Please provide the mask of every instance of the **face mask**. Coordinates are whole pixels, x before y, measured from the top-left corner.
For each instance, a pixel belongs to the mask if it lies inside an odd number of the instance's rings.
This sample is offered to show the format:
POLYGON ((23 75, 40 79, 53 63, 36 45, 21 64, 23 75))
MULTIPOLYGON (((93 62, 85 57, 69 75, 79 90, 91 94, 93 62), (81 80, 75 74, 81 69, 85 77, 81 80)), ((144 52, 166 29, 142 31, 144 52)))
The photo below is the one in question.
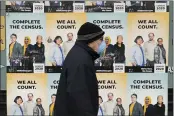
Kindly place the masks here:
POLYGON ((99 47, 97 52, 99 55, 103 53, 106 47, 106 45, 105 41, 102 41, 102 42, 99 47))

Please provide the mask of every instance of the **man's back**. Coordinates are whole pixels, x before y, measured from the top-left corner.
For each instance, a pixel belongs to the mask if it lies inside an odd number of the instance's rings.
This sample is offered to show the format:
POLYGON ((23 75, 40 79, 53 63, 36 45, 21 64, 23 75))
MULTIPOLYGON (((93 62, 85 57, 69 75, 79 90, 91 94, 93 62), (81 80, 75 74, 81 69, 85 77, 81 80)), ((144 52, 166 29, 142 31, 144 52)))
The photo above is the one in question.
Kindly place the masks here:
POLYGON ((98 92, 97 79, 95 74, 95 70, 93 60, 93 56, 92 58, 93 51, 81 43, 76 43, 75 45, 70 51, 65 60, 59 83, 59 88, 57 92, 56 103, 56 111, 55 116, 59 115, 60 116, 70 116, 68 115, 75 116, 81 116, 84 114, 92 113, 97 115, 98 107, 98 103, 94 102, 97 101, 95 97, 96 96, 98 96, 98 92), (90 106, 86 109, 84 109, 88 106, 90 106))

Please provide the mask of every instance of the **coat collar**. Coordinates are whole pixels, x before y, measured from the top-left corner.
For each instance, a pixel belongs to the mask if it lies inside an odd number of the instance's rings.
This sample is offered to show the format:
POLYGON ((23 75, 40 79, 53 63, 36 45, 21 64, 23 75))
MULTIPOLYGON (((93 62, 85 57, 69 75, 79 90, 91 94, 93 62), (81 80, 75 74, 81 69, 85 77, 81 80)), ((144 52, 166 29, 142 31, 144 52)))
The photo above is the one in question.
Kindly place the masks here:
POLYGON ((94 61, 101 56, 86 44, 81 42, 77 42, 77 40, 75 44, 79 46, 89 53, 94 61))

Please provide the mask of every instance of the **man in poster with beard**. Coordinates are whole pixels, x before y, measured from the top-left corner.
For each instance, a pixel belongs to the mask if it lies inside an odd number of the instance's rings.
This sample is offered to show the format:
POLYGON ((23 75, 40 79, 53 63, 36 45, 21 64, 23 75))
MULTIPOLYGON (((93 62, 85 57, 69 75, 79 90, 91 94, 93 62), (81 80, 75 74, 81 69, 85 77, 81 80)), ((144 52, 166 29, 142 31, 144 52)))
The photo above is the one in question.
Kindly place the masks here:
POLYGON ((73 33, 68 33, 67 36, 68 39, 65 43, 64 41, 63 45, 64 52, 65 58, 69 52, 74 45, 75 43, 73 39, 73 33))
POLYGON ((77 34, 77 40, 75 44, 66 57, 65 61, 64 62, 62 71, 59 82, 58 87, 55 105, 54 112, 54 116, 97 116, 98 111, 99 107, 98 94, 98 84, 94 62, 97 58, 99 58, 101 53, 103 52, 106 47, 106 45, 104 41, 103 40, 103 36, 105 32, 99 27, 96 25, 92 23, 86 22, 80 28, 77 34))
POLYGON ((108 115, 106 116, 110 115, 113 115, 114 108, 116 105, 116 103, 113 99, 114 96, 113 93, 108 93, 108 101, 104 102, 103 107, 104 115, 108 115))
POLYGON ((28 97, 27 95, 28 99, 28 101, 24 102, 24 106, 23 104, 24 108, 24 115, 29 115, 27 116, 32 115, 33 115, 33 110, 36 105, 37 104, 33 101, 33 97, 34 97, 32 93, 28 93, 28 97))
POLYGON ((154 33, 150 33, 148 34, 149 40, 148 41, 144 43, 144 47, 145 55, 147 62, 147 64, 145 65, 150 66, 154 66, 154 50, 157 44, 156 43, 154 39, 155 36, 154 33))

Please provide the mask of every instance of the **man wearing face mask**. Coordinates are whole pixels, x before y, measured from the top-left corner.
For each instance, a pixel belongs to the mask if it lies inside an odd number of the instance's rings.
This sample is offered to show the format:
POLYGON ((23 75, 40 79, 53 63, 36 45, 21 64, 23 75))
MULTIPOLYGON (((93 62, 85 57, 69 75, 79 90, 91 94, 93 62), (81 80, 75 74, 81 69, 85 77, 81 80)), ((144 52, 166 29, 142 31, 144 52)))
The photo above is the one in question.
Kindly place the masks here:
POLYGON ((77 39, 74 46, 73 47, 68 54, 64 62, 62 71, 58 87, 55 105, 54 112, 54 116, 97 116, 99 106, 98 103, 99 103, 98 98, 98 84, 96 76, 96 71, 94 66, 94 62, 100 55, 104 50, 106 48, 106 44, 103 40, 103 36, 105 32, 99 27, 98 26, 88 22, 87 22, 81 26, 77 34, 77 39))

